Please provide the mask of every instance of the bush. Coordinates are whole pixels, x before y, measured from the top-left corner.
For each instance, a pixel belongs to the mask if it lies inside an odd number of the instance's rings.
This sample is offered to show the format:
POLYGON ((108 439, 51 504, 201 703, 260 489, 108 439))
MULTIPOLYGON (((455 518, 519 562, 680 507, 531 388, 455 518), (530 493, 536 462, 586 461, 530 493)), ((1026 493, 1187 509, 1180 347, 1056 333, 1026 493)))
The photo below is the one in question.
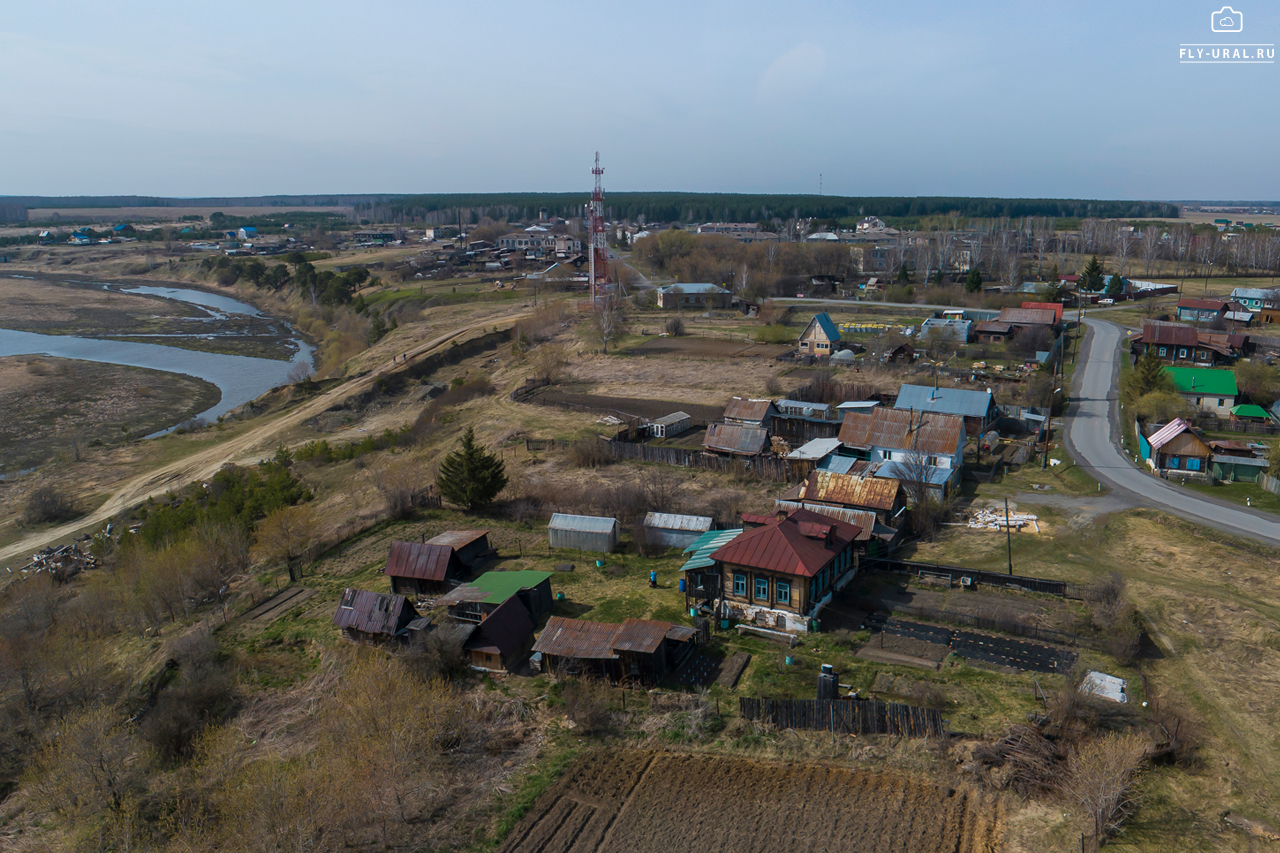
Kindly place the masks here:
POLYGON ((783 392, 783 386, 779 376, 770 376, 766 382, 766 390, 769 395, 781 395, 783 392))
POLYGON ((684 322, 682 318, 677 316, 667 320, 665 326, 665 331, 671 336, 679 337, 686 334, 686 330, 684 322))
POLYGON ((577 440, 569 449, 567 456, 569 463, 580 468, 594 468, 606 466, 613 462, 613 457, 607 444, 601 437, 589 436, 577 440))
POLYGON ((73 519, 79 515, 71 496, 60 488, 53 486, 43 486, 34 490, 28 498, 24 514, 24 521, 28 524, 37 524, 57 522, 73 519))
POLYGON ((598 734, 608 729, 611 723, 608 688, 600 682, 591 680, 573 680, 564 683, 561 687, 561 697, 565 704, 565 711, 570 721, 574 723, 577 733, 583 736, 598 734))
POLYGON ((780 323, 763 326, 756 333, 756 340, 763 343, 784 344, 792 342, 795 338, 789 327, 780 323))
POLYGON ((400 654, 404 662, 424 680, 436 678, 453 679, 468 672, 469 660, 459 641, 448 633, 446 623, 418 636, 409 643, 400 654))

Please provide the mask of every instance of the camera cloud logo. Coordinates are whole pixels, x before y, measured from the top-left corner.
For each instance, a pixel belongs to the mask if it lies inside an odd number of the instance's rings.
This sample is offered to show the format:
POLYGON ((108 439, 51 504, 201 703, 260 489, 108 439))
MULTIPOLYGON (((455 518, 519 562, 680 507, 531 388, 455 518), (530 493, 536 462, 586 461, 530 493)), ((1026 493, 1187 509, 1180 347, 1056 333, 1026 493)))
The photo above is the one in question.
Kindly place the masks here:
POLYGON ((1217 11, 1211 13, 1211 31, 1216 32, 1243 32, 1243 14, 1228 6, 1224 6, 1217 11))

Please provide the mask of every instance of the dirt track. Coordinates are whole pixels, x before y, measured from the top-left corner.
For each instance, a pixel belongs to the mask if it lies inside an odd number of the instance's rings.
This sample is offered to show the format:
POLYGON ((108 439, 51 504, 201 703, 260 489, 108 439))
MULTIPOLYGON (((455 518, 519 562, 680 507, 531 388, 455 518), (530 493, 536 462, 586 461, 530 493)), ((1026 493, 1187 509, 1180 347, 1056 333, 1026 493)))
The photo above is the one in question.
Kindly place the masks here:
MULTIPOLYGON (((397 364, 385 362, 364 375, 352 379, 284 414, 255 426, 237 437, 127 480, 95 511, 74 521, 30 535, 0 549, 0 564, 31 553, 48 544, 64 541, 86 527, 100 525, 113 516, 152 496, 159 496, 170 490, 176 490, 191 482, 211 478, 226 462, 269 455, 278 442, 278 436, 353 395, 370 387, 382 376, 405 369, 408 365, 403 361, 397 364)), ((464 326, 402 351, 408 354, 409 362, 469 332, 495 327, 495 318, 489 317, 484 321, 464 326)), ((519 312, 503 318, 498 324, 513 322, 531 313, 519 312)))
POLYGON ((943 853, 995 853, 1003 848, 1004 807, 1002 801, 974 791, 957 791, 898 776, 841 767, 798 763, 776 764, 733 758, 620 750, 583 755, 557 784, 544 794, 506 840, 502 853, 595 853, 601 851, 733 850, 737 853, 774 853, 781 850, 820 853, 943 853))

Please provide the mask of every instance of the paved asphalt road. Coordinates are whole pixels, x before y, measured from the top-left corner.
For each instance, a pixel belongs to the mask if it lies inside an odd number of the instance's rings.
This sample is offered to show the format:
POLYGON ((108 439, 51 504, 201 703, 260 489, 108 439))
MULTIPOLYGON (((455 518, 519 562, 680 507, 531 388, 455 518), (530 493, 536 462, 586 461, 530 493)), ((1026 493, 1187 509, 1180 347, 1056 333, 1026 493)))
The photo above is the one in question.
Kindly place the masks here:
POLYGON ((1119 344, 1123 334, 1121 327, 1103 320, 1089 319, 1081 355, 1083 360, 1082 370, 1078 369, 1067 422, 1065 441, 1068 451, 1078 464, 1089 469, 1095 478, 1117 492, 1126 494, 1137 505, 1158 508, 1189 520, 1280 547, 1280 517, 1182 490, 1139 469, 1124 456, 1119 444, 1118 409, 1119 344))

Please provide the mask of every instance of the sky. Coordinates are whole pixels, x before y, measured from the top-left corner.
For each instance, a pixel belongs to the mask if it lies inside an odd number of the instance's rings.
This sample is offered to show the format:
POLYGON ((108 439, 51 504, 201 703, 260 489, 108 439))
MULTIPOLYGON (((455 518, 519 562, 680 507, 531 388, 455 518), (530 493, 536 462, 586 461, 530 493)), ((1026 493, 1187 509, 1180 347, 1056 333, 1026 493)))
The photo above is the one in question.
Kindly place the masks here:
POLYGON ((1280 199, 1280 64, 1181 64, 1180 44, 1280 43, 1280 4, 1232 0, 1243 21, 1242 33, 1212 32, 1211 15, 1223 2, 1128 0, 1112 2, 829 2, 540 2, 222 2, 211 4, 65 2, 9 3, 0 21, 0 195, 258 196, 267 194, 564 191, 589 190, 594 152, 600 152, 608 190, 1157 199, 1280 199))

